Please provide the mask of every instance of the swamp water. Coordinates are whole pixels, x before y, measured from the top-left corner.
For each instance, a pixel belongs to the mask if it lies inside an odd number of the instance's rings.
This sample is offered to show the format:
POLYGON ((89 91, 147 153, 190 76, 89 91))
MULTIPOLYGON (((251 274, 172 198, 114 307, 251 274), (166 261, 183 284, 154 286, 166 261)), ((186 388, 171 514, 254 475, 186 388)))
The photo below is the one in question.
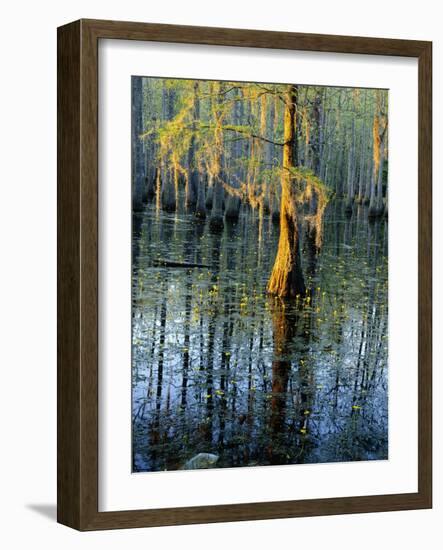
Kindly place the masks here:
POLYGON ((279 230, 268 215, 260 221, 258 213, 243 207, 237 224, 226 223, 222 233, 210 233, 208 223, 197 222, 192 214, 158 212, 150 205, 142 214, 134 214, 132 300, 132 388, 133 472, 180 469, 199 452, 218 456, 216 468, 277 464, 317 463, 388 459, 387 292, 388 288, 387 221, 368 222, 366 209, 358 206, 351 217, 345 216, 342 202, 332 201, 325 212, 323 247, 316 258, 308 249, 301 252, 308 293, 295 303, 284 303, 267 295, 266 288, 277 248, 279 230), (166 261, 195 266, 162 265, 166 261))

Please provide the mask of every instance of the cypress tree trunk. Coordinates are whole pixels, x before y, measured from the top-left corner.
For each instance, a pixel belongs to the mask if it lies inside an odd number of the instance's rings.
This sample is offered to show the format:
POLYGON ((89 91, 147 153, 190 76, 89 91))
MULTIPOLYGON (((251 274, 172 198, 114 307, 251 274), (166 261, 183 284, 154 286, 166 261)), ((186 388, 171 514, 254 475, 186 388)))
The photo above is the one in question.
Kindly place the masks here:
POLYGON ((240 211, 240 201, 239 197, 232 195, 228 195, 226 202, 226 206, 225 217, 226 219, 234 222, 238 220, 240 211))
MULTIPOLYGON (((240 212, 241 202, 240 198, 230 193, 226 200, 225 219, 234 222, 238 220, 240 212)), ((236 126, 242 124, 242 110, 243 102, 240 90, 237 90, 236 96, 237 100, 234 104, 232 115, 233 123, 236 126)), ((231 160, 238 161, 242 154, 242 148, 243 146, 241 141, 234 141, 231 145, 230 156, 231 154, 231 160)), ((241 178, 241 170, 237 167, 234 173, 238 180, 241 178)), ((233 187, 238 188, 237 180, 235 178, 229 182, 233 187)))
POLYGON ((175 191, 173 178, 173 174, 171 168, 167 164, 166 160, 161 164, 163 165, 162 174, 162 208, 167 212, 174 212, 176 208, 175 191))
MULTIPOLYGON (((312 165, 312 169, 317 176, 321 174, 321 161, 323 154, 323 137, 324 109, 323 109, 321 92, 320 90, 317 94, 314 106, 314 122, 312 130, 315 137, 312 141, 313 145, 312 165)), ((317 225, 310 220, 306 225, 306 229, 305 233, 306 239, 306 243, 310 256, 314 257, 318 254, 317 241, 317 225)), ((318 197, 316 192, 312 192, 311 195, 309 207, 309 214, 313 217, 317 211, 318 207, 318 197)), ((295 159, 295 164, 297 164, 297 159, 295 159)))
POLYGON ((271 206, 270 204, 272 222, 276 225, 280 223, 280 201, 279 199, 277 186, 273 186, 271 190, 270 200, 271 206))
MULTIPOLYGON (((161 200, 162 208, 169 213, 175 211, 176 207, 173 173, 169 158, 163 158, 161 162, 161 200)), ((164 82, 162 93, 162 110, 163 120, 171 120, 173 116, 173 94, 172 90, 168 90, 164 82)))
POLYGON ((201 178, 198 185, 197 196, 197 202, 195 212, 196 217, 202 220, 206 218, 205 193, 205 182, 201 178))
POLYGON ((359 175, 358 190, 357 201, 360 205, 363 201, 364 197, 364 188, 365 166, 365 135, 363 135, 360 154, 359 175))
POLYGON ((305 287, 301 264, 297 209, 295 193, 292 183, 290 169, 294 167, 295 114, 297 87, 293 85, 289 85, 285 94, 283 165, 281 184, 280 231, 278 249, 268 286, 268 292, 281 297, 294 297, 305 293, 305 287))
MULTIPOLYGON (((280 186, 274 179, 270 188, 270 207, 272 223, 277 226, 280 222, 280 186)), ((281 103, 280 98, 276 95, 274 98, 273 111, 272 134, 274 136, 275 131, 278 127, 281 114, 281 103)), ((272 146, 273 165, 281 165, 282 159, 282 152, 280 147, 272 146)))
POLYGON ((376 181, 378 170, 377 173, 375 168, 374 166, 372 172, 371 176, 370 191, 369 208, 368 215, 371 219, 371 217, 376 217, 376 181))
POLYGON ((140 136, 143 130, 142 97, 142 77, 132 77, 131 83, 132 89, 132 108, 131 112, 132 116, 132 183, 133 211, 141 211, 143 206, 144 180, 144 165, 143 144, 140 136))
POLYGON ((383 139, 380 148, 380 161, 378 175, 376 195, 376 212, 378 216, 382 215, 384 211, 383 198, 383 178, 384 160, 384 156, 385 144, 383 139))
POLYGON ((313 122, 312 127, 310 133, 310 137, 312 153, 312 170, 318 177, 320 169, 321 142, 320 144, 321 134, 321 129, 322 107, 321 97, 320 92, 317 92, 313 105, 313 122))
MULTIPOLYGON (((145 176, 143 201, 151 201, 155 194, 156 174, 157 171, 155 161, 155 145, 153 136, 149 135, 144 137, 144 164, 145 176)), ((154 124, 155 119, 154 119, 151 106, 154 100, 154 96, 150 79, 143 79, 143 129, 151 128, 154 124)))
POLYGON ((211 210, 212 209, 213 199, 213 177, 210 173, 208 176, 207 188, 205 202, 205 206, 207 210, 211 210))
POLYGON ((388 196, 389 198, 388 190, 386 190, 386 196, 383 211, 383 216, 386 218, 388 218, 388 196))
POLYGON ((221 231, 224 226, 222 206, 223 208, 223 188, 220 180, 220 176, 218 174, 214 181, 213 188, 212 205, 211 214, 209 222, 209 226, 211 230, 216 231, 221 231))
MULTIPOLYGON (((155 195, 156 189, 157 173, 157 169, 154 169, 150 171, 153 173, 152 177, 148 175, 145 178, 146 194, 146 198, 149 202, 155 195)), ((147 158, 151 158, 155 155, 150 155, 146 154, 147 158)), ((149 163, 147 160, 146 162, 147 166, 149 163)))
POLYGON ((366 122, 365 124, 367 105, 367 93, 365 93, 363 116, 361 127, 360 151, 359 168, 358 192, 356 201, 360 204, 363 202, 364 192, 364 183, 366 152, 367 148, 366 143, 366 122))
POLYGON ((188 155, 188 169, 185 192, 185 205, 187 209, 191 209, 196 205, 199 183, 199 175, 195 157, 196 143, 196 136, 197 122, 200 117, 200 107, 198 94, 199 88, 199 82, 195 80, 193 88, 193 110, 192 135, 188 155))
POLYGON ((332 136, 333 132, 331 131, 332 121, 331 122, 332 116, 330 112, 325 115, 324 132, 324 143, 322 159, 320 173, 320 179, 325 182, 328 182, 330 175, 331 160, 332 148, 332 136))
MULTIPOLYGON (((272 140, 274 135, 275 103, 272 97, 269 106, 269 112, 267 118, 267 135, 270 140, 272 140)), ((274 166, 274 149, 275 147, 273 143, 265 143, 265 160, 267 168, 270 169, 274 166)), ((269 214, 271 211, 271 190, 270 192, 271 183, 268 178, 266 182, 264 202, 264 213, 269 214)))
POLYGON ((372 163, 371 156, 372 152, 370 148, 369 152, 368 157, 367 167, 366 182, 363 201, 363 204, 369 204, 370 200, 372 184, 372 163))
POLYGON ((370 201, 368 215, 371 219, 378 215, 378 211, 376 197, 376 189, 379 179, 380 157, 381 143, 380 132, 379 115, 377 111, 378 107, 377 103, 376 111, 374 115, 373 132, 373 168, 371 182, 371 188, 370 201))
POLYGON ((215 123, 214 165, 213 165, 214 173, 211 214, 209 222, 209 226, 212 231, 220 231, 224 228, 223 213, 223 189, 221 181, 221 176, 223 156, 223 142, 222 115, 220 106, 221 100, 221 84, 218 82, 212 84, 212 91, 216 94, 214 111, 215 123))
POLYGON ((355 99, 354 99, 352 123, 352 137, 351 148, 348 154, 348 162, 347 185, 347 196, 346 201, 345 210, 348 214, 352 213, 355 192, 354 188, 355 166, 355 144, 356 140, 355 123, 355 99))
POLYGON ((383 114, 383 99, 379 90, 377 92, 377 99, 376 112, 374 118, 373 132, 374 150, 373 184, 371 190, 371 197, 368 215, 371 218, 377 217, 383 215, 384 208, 383 203, 383 191, 382 187, 383 179, 384 157, 385 151, 385 139, 387 127, 387 122, 383 114))

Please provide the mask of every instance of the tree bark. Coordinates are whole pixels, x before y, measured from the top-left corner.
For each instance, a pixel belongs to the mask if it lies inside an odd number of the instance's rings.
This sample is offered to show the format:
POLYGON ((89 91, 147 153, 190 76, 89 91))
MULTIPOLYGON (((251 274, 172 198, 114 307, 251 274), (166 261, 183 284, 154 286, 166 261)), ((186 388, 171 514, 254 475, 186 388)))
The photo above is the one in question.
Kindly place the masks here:
POLYGON ((351 147, 348 156, 347 186, 347 196, 346 201, 345 210, 348 214, 352 213, 355 191, 354 187, 355 167, 355 147, 356 141, 355 120, 356 112, 355 97, 354 100, 352 114, 352 136, 351 147))
POLYGON ((143 144, 140 136, 143 130, 142 125, 143 125, 142 102, 143 97, 142 92, 142 77, 132 77, 131 85, 132 85, 132 173, 133 211, 141 211, 143 207, 144 177, 144 165, 143 144))
POLYGON ((285 94, 284 131, 283 164, 281 183, 280 230, 278 249, 268 286, 268 292, 281 297, 294 297, 305 293, 305 287, 301 264, 297 207, 294 187, 292 183, 291 168, 294 168, 295 113, 296 108, 297 86, 289 85, 285 94))
POLYGON ((382 202, 382 186, 384 155, 384 141, 385 129, 381 125, 382 120, 380 100, 380 94, 377 90, 377 102, 376 111, 374 116, 373 133, 373 145, 374 149, 373 156, 374 157, 372 178, 371 187, 371 194, 368 214, 369 218, 373 218, 377 217, 383 213, 382 202))
POLYGON ((199 183, 199 177, 198 168, 196 164, 196 140, 197 122, 200 117, 200 106, 198 92, 199 94, 199 82, 195 80, 193 87, 192 135, 188 155, 188 169, 185 192, 185 205, 187 209, 191 209, 196 205, 199 183))
MULTIPOLYGON (((161 189, 162 193, 161 198, 161 204, 163 209, 168 212, 173 212, 176 208, 176 201, 174 189, 174 181, 172 168, 170 165, 170 159, 163 154, 163 157, 161 163, 161 189)), ((166 88, 166 83, 164 83, 162 93, 162 109, 163 119, 169 121, 173 118, 173 91, 166 88)))
POLYGON ((221 180, 222 176, 223 150, 223 132, 222 127, 221 96, 222 88, 220 82, 212 83, 212 93, 215 94, 214 109, 215 127, 214 160, 213 165, 214 177, 213 181, 212 204, 211 214, 209 222, 209 226, 212 231, 220 231, 224 228, 223 214, 222 210, 223 206, 223 189, 221 180))
MULTIPOLYGON (((226 221, 237 222, 239 217, 241 204, 241 199, 237 196, 233 194, 229 194, 226 200, 225 217, 226 221)), ((243 102, 242 94, 241 90, 236 90, 236 100, 234 101, 233 108, 231 115, 234 126, 239 126, 242 124, 243 102)), ((240 139, 232 142, 230 150, 231 161, 238 162, 242 155, 243 143, 240 139)), ((231 177, 229 182, 233 187, 238 188, 238 182, 241 178, 241 167, 236 166, 234 170, 229 172, 231 177)))

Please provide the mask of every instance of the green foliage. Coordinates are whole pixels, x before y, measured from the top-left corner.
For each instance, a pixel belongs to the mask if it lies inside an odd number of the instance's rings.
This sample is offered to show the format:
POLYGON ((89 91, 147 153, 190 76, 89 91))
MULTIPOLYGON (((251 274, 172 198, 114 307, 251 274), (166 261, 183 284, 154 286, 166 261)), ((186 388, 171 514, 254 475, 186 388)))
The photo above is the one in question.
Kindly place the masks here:
MULTIPOLYGON (((254 208, 264 201, 278 203, 280 188, 286 84, 275 84, 199 81, 197 96, 194 80, 144 78, 144 131, 141 137, 147 147, 151 147, 157 163, 186 177, 190 169, 197 169, 201 182, 206 182, 208 176, 221 182, 226 192, 239 197, 254 208), (195 117, 195 103, 199 105, 199 115, 195 117)), ((297 166, 291 169, 292 178, 298 189, 298 195, 302 205, 314 193, 323 211, 332 193, 340 192, 347 174, 350 155, 355 156, 354 164, 363 163, 351 176, 355 179, 360 171, 368 171, 365 163, 373 162, 372 157, 372 127, 376 112, 386 127, 387 121, 387 91, 309 86, 298 86, 295 113, 297 158, 297 166)), ((388 161, 384 164, 383 183, 387 182, 388 161)))

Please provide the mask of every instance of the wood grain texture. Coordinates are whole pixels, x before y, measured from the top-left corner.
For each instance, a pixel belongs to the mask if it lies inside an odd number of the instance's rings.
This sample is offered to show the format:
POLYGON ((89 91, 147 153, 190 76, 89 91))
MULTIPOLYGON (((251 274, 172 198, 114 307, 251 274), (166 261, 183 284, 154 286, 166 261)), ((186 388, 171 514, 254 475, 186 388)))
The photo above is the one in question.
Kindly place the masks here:
POLYGON ((80 254, 80 191, 79 187, 80 175, 80 23, 76 22, 58 31, 57 128, 58 135, 57 166, 58 191, 57 244, 58 264, 57 277, 57 328, 58 332, 57 399, 58 416, 57 429, 57 507, 58 521, 70 525, 79 525, 79 512, 81 504, 80 483, 80 408, 82 404, 80 397, 80 347, 79 343, 80 325, 80 274, 79 270, 80 254))
POLYGON ((212 45, 278 49, 360 54, 387 55, 413 57, 418 57, 427 43, 420 41, 329 35, 239 29, 155 24, 130 22, 90 20, 82 20, 83 24, 87 26, 94 35, 103 38, 197 44, 212 45))
POLYGON ((432 506, 432 375, 431 371, 432 329, 431 323, 432 273, 432 126, 432 50, 430 42, 229 29, 92 20, 81 20, 58 28, 58 522, 80 530, 88 530, 248 520, 428 508, 432 506), (419 204, 419 355, 418 359, 419 399, 419 484, 418 493, 309 500, 111 512, 98 512, 98 123, 98 42, 101 38, 311 51, 415 57, 419 59, 419 204))
POLYGON ((418 279, 418 390, 419 413, 418 417, 419 439, 419 492, 425 496, 430 507, 432 507, 432 44, 428 43, 419 57, 419 72, 418 85, 419 89, 418 170, 418 212, 419 236, 418 264, 419 268, 418 279))

